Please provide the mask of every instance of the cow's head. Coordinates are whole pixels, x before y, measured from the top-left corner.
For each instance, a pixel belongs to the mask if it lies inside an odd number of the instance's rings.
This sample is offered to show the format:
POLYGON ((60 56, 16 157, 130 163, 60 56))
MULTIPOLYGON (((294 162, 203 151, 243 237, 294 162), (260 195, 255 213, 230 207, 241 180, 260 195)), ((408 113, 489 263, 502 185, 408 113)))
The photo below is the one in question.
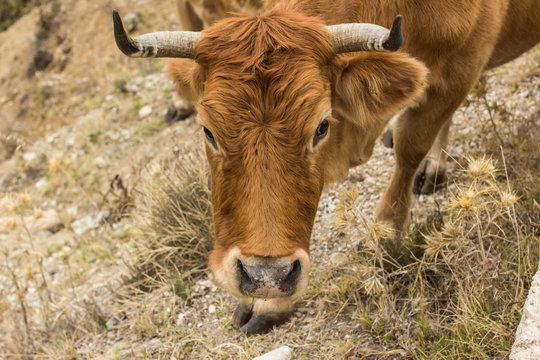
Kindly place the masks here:
POLYGON ((149 34, 129 39, 123 30, 120 18, 115 14, 116 40, 123 52, 132 56, 177 57, 170 64, 170 72, 181 94, 196 102, 211 171, 212 202, 215 234, 215 245, 209 261, 215 281, 245 304, 244 310, 235 316, 235 322, 251 333, 260 330, 261 324, 249 325, 249 312, 276 320, 291 309, 291 304, 305 289, 308 281, 310 236, 323 184, 340 176, 351 166, 364 162, 371 153, 374 142, 392 114, 416 97, 422 89, 426 74, 423 65, 403 54, 393 53, 402 43, 399 17, 391 30, 368 24, 351 24, 326 27, 319 20, 284 9, 277 9, 258 17, 238 16, 221 21, 201 33, 179 32, 149 34), (337 56, 346 52, 355 52, 355 56, 337 56), (254 308, 245 310, 256 299, 254 308))

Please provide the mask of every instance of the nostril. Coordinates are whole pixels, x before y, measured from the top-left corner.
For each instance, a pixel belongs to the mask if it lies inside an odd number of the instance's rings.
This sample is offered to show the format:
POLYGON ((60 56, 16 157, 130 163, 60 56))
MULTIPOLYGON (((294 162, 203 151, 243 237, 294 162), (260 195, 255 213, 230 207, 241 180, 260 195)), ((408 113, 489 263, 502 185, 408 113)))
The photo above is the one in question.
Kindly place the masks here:
POLYGON ((283 292, 289 292, 295 288, 297 284, 297 282, 301 273, 301 265, 299 260, 293 261, 293 265, 291 270, 287 276, 283 281, 280 287, 283 292))
POLYGON ((256 290, 256 287, 254 283, 249 275, 246 271, 243 264, 240 260, 237 260, 237 265, 238 271, 240 278, 240 283, 243 290, 248 293, 256 290))

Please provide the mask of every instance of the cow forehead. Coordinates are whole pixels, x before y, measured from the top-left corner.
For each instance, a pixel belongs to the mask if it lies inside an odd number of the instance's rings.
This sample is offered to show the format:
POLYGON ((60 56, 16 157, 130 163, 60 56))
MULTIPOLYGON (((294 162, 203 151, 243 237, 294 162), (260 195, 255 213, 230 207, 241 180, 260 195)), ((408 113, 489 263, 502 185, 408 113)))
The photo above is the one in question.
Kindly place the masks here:
POLYGON ((312 61, 304 59, 298 59, 293 55, 285 54, 279 58, 273 57, 267 61, 264 68, 252 69, 244 69, 241 64, 236 66, 216 64, 209 69, 205 89, 199 105, 202 115, 207 122, 223 123, 228 125, 248 123, 268 127, 277 126, 281 128, 296 127, 300 124, 305 124, 317 118, 324 108, 330 106, 330 83, 326 80, 326 76, 322 67, 312 61))
POLYGON ((321 64, 328 62, 335 54, 323 23, 316 19, 277 9, 256 17, 242 16, 230 17, 219 22, 205 30, 205 34, 196 46, 197 61, 205 66, 214 63, 218 63, 230 65, 240 65, 247 69, 261 69, 268 66, 268 62, 273 57, 279 58, 284 54, 297 54, 300 58, 312 60, 321 64))

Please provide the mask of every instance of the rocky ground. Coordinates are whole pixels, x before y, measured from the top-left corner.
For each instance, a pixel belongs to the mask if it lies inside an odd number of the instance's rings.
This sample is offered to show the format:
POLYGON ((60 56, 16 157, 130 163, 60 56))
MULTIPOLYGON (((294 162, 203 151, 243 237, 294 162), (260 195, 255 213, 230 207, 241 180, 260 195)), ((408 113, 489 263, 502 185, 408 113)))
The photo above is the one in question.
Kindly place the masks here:
MULTIPOLYGON (((525 240, 517 262, 519 286, 512 288, 514 301, 497 305, 509 310, 505 327, 492 333, 503 339, 496 348, 479 340, 471 357, 443 351, 449 346, 431 347, 425 343, 440 343, 434 320, 425 325, 409 311, 400 317, 388 309, 396 300, 381 302, 382 295, 370 292, 363 279, 351 275, 358 267, 354 257, 373 230, 372 218, 375 206, 389 180, 394 162, 392 151, 378 144, 369 163, 353 170, 344 182, 327 187, 321 200, 312 236, 312 271, 310 288, 289 322, 262 336, 246 337, 230 325, 234 300, 212 283, 203 261, 193 275, 179 274, 180 284, 169 279, 146 291, 133 285, 140 256, 137 252, 147 233, 140 227, 148 191, 160 176, 159 166, 169 162, 181 162, 191 153, 201 154, 202 135, 193 118, 170 124, 163 120, 173 88, 165 73, 165 62, 158 60, 131 60, 120 54, 113 43, 110 14, 113 7, 132 18, 132 26, 137 32, 178 28, 172 4, 153 0, 74 2, 57 0, 33 9, 0 35, 0 151, 0 238, 2 269, 0 273, 0 358, 102 358, 249 359, 285 344, 292 349, 293 359, 374 358, 477 358, 508 355, 519 318, 519 311, 527 295, 526 289, 538 262, 539 190, 536 184, 539 162, 538 145, 524 140, 538 135, 540 90, 540 49, 536 49, 505 66, 487 74, 480 85, 456 114, 449 148, 451 185, 435 195, 417 197, 412 212, 413 224, 425 224, 464 187, 472 186, 466 175, 468 157, 493 156, 499 183, 519 193, 517 221, 525 240), (527 163, 531 171, 509 173, 501 157, 510 162, 527 163), (347 206, 352 207, 357 231, 342 225, 347 206)), ((394 277, 411 270, 410 264, 384 274, 383 288, 394 277)), ((437 300, 419 297, 415 301, 429 303, 437 300)))

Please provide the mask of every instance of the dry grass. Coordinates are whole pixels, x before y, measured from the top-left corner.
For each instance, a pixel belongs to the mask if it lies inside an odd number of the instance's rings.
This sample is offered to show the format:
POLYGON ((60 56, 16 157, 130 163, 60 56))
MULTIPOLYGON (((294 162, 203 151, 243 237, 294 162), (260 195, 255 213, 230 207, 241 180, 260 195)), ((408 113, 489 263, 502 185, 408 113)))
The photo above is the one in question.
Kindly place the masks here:
POLYGON ((372 334, 384 351, 370 354, 358 349, 359 354, 368 358, 380 358, 384 353, 390 358, 398 352, 402 358, 451 359, 477 359, 508 355, 514 332, 520 318, 521 309, 531 278, 535 273, 540 253, 538 235, 533 224, 521 221, 518 214, 523 210, 518 203, 518 197, 505 179, 505 169, 496 169, 494 162, 484 157, 468 159, 468 166, 462 170, 466 176, 456 184, 456 188, 440 206, 440 213, 423 224, 418 224, 400 243, 376 236, 381 231, 373 227, 367 234, 354 222, 343 222, 344 218, 355 219, 360 218, 361 208, 348 193, 337 216, 338 223, 347 234, 358 238, 360 252, 351 255, 344 274, 341 268, 327 278, 319 279, 322 283, 339 282, 339 287, 327 289, 326 294, 340 310, 352 305, 355 310, 349 315, 362 324, 361 330, 372 334))
POLYGON ((204 154, 199 150, 182 155, 178 160, 165 161, 150 169, 150 177, 141 188, 142 200, 137 212, 137 222, 142 233, 135 247, 138 272, 137 276, 147 288, 166 283, 172 283, 175 293, 187 296, 186 280, 191 282, 192 277, 203 272, 213 243, 209 181, 209 175, 204 154))
POLYGON ((12 157, 16 151, 20 150, 24 146, 24 142, 17 134, 13 133, 5 134, 0 131, 0 159, 8 159, 12 157))

